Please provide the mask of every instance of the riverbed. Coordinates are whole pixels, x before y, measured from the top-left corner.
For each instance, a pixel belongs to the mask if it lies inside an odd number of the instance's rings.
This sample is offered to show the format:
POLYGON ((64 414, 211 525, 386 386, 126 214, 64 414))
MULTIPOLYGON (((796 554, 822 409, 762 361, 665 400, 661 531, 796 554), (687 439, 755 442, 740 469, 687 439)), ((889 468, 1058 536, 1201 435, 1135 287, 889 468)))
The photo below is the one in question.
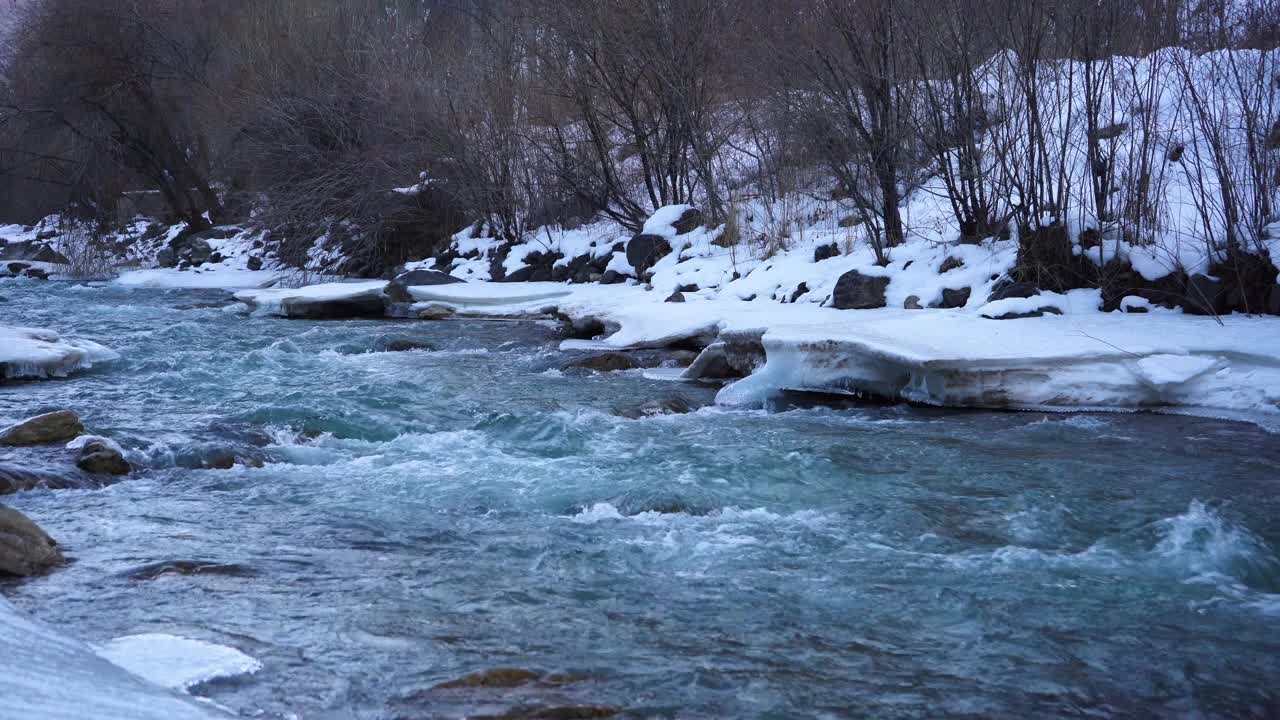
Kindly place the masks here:
MULTIPOLYGON (((27 613, 91 643, 151 631, 231 646, 261 661, 261 671, 191 689, 244 716, 313 718, 458 717, 528 705, 609 704, 636 718, 784 718, 1096 715, 1266 717, 1280 712, 1280 439, 1250 424, 1165 415, 1002 413, 837 403, 790 395, 761 408, 716 408, 714 387, 651 379, 641 370, 606 373, 565 370, 559 327, 548 321, 296 321, 246 313, 219 292, 129 289, 20 281, 0 287, 5 320, 92 339, 119 351, 121 359, 64 380, 0 385, 0 424, 58 407, 78 410, 90 431, 118 440, 139 470, 122 481, 97 488, 35 491, 4 497, 58 539, 74 562, 46 577, 0 586, 27 613), (566 674, 572 682, 534 683, 513 689, 434 689, 440 682, 496 666, 566 674), (168 560, 226 565, 225 572, 151 576, 138 570, 168 560), (632 418, 641 403, 680 396, 692 413, 632 418)), ((0 450, 0 461, 56 470, 71 466, 62 450, 0 450)))

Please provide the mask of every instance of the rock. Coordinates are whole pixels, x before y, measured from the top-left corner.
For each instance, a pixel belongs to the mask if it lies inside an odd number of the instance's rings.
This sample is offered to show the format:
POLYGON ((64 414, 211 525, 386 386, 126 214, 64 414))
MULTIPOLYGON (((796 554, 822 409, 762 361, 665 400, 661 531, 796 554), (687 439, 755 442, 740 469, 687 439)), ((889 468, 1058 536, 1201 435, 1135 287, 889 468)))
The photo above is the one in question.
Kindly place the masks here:
POLYGON ((599 281, 600 283, 605 285, 622 283, 624 281, 625 277, 619 273, 611 269, 605 271, 602 275, 599 281))
POLYGON ((419 309, 417 317, 423 320, 442 320, 453 316, 456 312, 454 308, 448 305, 441 303, 429 303, 419 309))
POLYGON ((1197 315, 1208 315, 1220 313, 1222 308, 1223 300, 1223 283, 1217 278, 1201 274, 1189 276, 1181 304, 1186 313, 1197 315))
POLYGON ((958 289, 944 288, 942 291, 942 308, 963 308, 967 303, 971 294, 971 288, 967 287, 958 289))
POLYGON ((128 474, 132 469, 116 445, 104 438, 95 438, 87 441, 81 446, 76 463, 79 468, 92 474, 119 475, 128 474))
POLYGON ((73 477, 68 477, 9 464, 0 464, 0 495, 40 488, 47 489, 61 489, 82 487, 86 484, 73 477))
POLYGON ((63 562, 63 557, 54 540, 25 515, 11 508, 0 506, 0 574, 27 576, 39 574, 63 562))
POLYGON ((21 274, 32 267, 29 263, 21 262, 11 262, 7 264, 7 269, 9 273, 16 276, 21 274))
POLYGON ((939 274, 946 273, 952 270, 960 268, 964 266, 964 261, 953 256, 947 256, 939 268, 939 274))
POLYGON ((144 581, 154 580, 161 577, 175 575, 189 576, 194 575, 215 575, 235 577, 250 577, 256 574, 253 569, 239 564, 194 560, 166 560, 145 565, 125 571, 121 575, 131 580, 144 581))
POLYGON ((1062 311, 1058 308, 1053 306, 1043 306, 1031 311, 1021 312, 1007 312, 997 316, 982 314, 983 318, 994 320, 1006 320, 1027 318, 1040 317, 1046 314, 1063 315, 1062 311))
POLYGON ((916 310, 923 309, 919 302, 920 298, 915 295, 909 295, 904 301, 904 309, 916 310))
POLYGON ((208 262, 212 264, 219 264, 223 262, 226 258, 219 252, 215 251, 208 257, 208 262))
POLYGON ((684 295, 678 291, 674 292, 664 300, 664 302, 675 303, 683 303, 686 301, 684 295))
POLYGON ((163 268, 171 268, 177 266, 177 257, 173 249, 165 248, 157 252, 155 258, 157 265, 163 268))
POLYGON ((692 409, 688 401, 684 397, 677 395, 669 398, 657 399, 652 399, 637 405, 615 408, 614 414, 624 418, 636 419, 668 415, 689 413, 692 409))
POLYGON ((819 262, 823 260, 838 256, 840 254, 838 246, 834 243, 822 245, 815 248, 814 253, 814 262, 819 262))
POLYGON ((31 445, 64 441, 69 440, 81 434, 85 430, 76 412, 68 410, 62 410, 33 417, 11 426, 0 431, 0 445, 31 445))
POLYGON ((1118 123, 1116 124, 1100 127, 1089 133, 1089 137, 1094 140, 1110 140, 1118 137, 1128 130, 1129 125, 1126 123, 1118 123))
POLYGON ((1268 297, 1266 312, 1272 315, 1280 315, 1280 284, 1271 287, 1268 297))
POLYGON ((478 671, 436 685, 435 689, 472 688, 509 688, 522 686, 538 680, 542 674, 530 670, 515 668, 495 668, 488 670, 478 671))
POLYGON ((565 368, 579 368, 603 372, 626 370, 635 368, 634 362, 625 354, 618 352, 609 352, 576 359, 567 364, 565 368))
POLYGON ((429 343, 409 338, 382 338, 376 345, 377 349, 382 352, 402 352, 420 350, 425 350, 430 351, 436 349, 429 343))
POLYGON ((308 319, 312 320, 329 319, 374 318, 385 316, 385 308, 381 292, 353 296, 337 299, 320 299, 303 297, 287 298, 281 302, 281 315, 291 319, 308 319))
POLYGON ((43 269, 33 267, 26 270, 24 274, 27 277, 40 280, 47 280, 49 277, 49 272, 43 269))
POLYGON ((682 235, 693 231, 704 224, 704 216, 701 210, 692 207, 683 211, 680 217, 672 225, 677 235, 682 235))
POLYGON ((627 243, 626 250, 626 259, 637 272, 643 274, 659 260, 671 252, 671 247, 665 238, 655 235, 638 234, 627 243))
POLYGON ((789 302, 794 303, 801 297, 809 292, 809 288, 806 282, 800 282, 789 298, 789 302))
POLYGON ((837 282, 832 295, 831 306, 837 309, 871 309, 886 306, 885 293, 890 280, 888 277, 863 275, 854 269, 841 275, 837 282))
POLYGON ((263 265, 263 261, 261 257, 256 255, 252 255, 247 260, 246 266, 249 270, 254 271, 262 270, 261 269, 263 265))
POLYGON ((394 302, 411 303, 413 299, 406 288, 413 286, 432 286, 465 282, 441 271, 419 269, 398 274, 390 282, 385 290, 386 295, 394 302))
POLYGON ((1040 290, 1035 283, 1027 282, 1005 282, 1003 283, 997 283, 988 297, 988 302, 1010 298, 1025 298, 1034 296, 1039 294, 1040 290))
POLYGON ((592 720, 612 717, 621 713, 622 709, 614 706, 587 704, 561 706, 525 706, 517 707, 498 715, 474 715, 468 716, 476 720, 592 720))
POLYGON ((194 266, 198 266, 209 261, 214 252, 208 242, 198 237, 191 237, 186 240, 179 254, 182 258, 194 266))

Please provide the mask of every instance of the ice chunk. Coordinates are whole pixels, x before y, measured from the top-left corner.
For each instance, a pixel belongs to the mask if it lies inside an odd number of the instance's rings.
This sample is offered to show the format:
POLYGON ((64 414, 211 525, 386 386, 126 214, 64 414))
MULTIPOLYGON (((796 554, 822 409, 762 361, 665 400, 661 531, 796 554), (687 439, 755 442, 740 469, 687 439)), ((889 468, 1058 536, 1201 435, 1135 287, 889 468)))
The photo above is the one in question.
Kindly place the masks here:
POLYGON ((118 666, 155 684, 172 689, 183 690, 215 679, 255 673, 263 667, 259 661, 233 648, 177 636, 158 633, 147 633, 116 638, 96 648, 98 654, 118 666))
POLYGON ((1175 385, 1185 383, 1211 370, 1225 366, 1225 362, 1221 358, 1165 354, 1155 354, 1136 361, 1135 366, 1140 378, 1155 388, 1163 390, 1175 385))
POLYGON ((7 326, 0 325, 0 378, 31 378, 64 377, 75 371, 92 367, 96 363, 102 363, 120 358, 118 353, 93 341, 75 338, 63 338, 55 332, 43 329, 7 326))

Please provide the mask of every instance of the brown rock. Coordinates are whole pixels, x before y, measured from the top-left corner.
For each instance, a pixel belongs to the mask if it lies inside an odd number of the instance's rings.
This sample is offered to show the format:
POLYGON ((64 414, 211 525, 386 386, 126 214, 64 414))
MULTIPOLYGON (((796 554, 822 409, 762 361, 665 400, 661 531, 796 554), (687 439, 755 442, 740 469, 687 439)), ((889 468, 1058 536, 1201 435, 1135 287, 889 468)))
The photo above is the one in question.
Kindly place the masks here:
POLYGON ((467 688, 508 688, 521 686, 537 681, 542 675, 529 670, 517 668, 495 668, 474 672, 436 685, 436 689, 467 688))
POLYGON ((26 516, 11 508, 0 506, 0 574, 27 576, 39 574, 63 562, 63 557, 55 541, 26 516))
POLYGON ((74 411, 62 410, 33 417, 11 426, 0 431, 0 445, 32 445, 70 440, 81 434, 84 429, 79 417, 74 411))
POLYGON ((95 474, 124 475, 129 473, 132 468, 119 451, 111 444, 104 439, 95 439, 87 441, 82 447, 76 463, 79 468, 87 472, 95 474))
POLYGON ((636 365, 627 355, 617 352, 610 352, 585 357, 574 360, 566 366, 572 368, 580 368, 602 372, 606 372, 633 369, 636 365))

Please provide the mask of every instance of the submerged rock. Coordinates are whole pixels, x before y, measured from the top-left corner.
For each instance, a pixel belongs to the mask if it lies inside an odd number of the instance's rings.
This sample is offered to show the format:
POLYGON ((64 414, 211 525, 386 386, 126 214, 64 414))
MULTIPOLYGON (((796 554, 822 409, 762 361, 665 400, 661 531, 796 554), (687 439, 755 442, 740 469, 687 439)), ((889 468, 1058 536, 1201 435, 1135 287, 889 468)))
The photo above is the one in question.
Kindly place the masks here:
POLYGON ((613 414, 626 418, 633 419, 678 414, 687 414, 693 409, 687 399, 680 395, 676 395, 668 398, 652 399, 636 405, 616 407, 613 414))
POLYGON ((194 560, 166 560, 145 565, 125 571, 122 575, 132 580, 153 580, 163 576, 178 575, 186 576, 195 575, 216 575, 236 577, 248 577, 256 574, 253 569, 239 564, 194 560))
POLYGON ((57 442, 71 439, 81 434, 84 428, 78 415, 71 410, 60 410, 30 418, 0 431, 0 445, 24 446, 57 442))
POLYGON ((435 689, 472 688, 509 688, 522 686, 539 680, 543 675, 530 670, 517 668, 502 667, 474 672, 436 685, 435 689))
POLYGON ((609 352, 576 359, 568 363, 564 368, 579 368, 603 372, 607 372, 634 369, 636 365, 626 354, 618 352, 609 352))
POLYGON ((434 346, 427 342, 409 338, 382 338, 376 344, 376 350, 383 352, 400 352, 421 350, 428 351, 432 351, 436 349, 434 346))
POLYGON ((42 573, 63 562, 64 558, 55 541, 37 525, 23 514, 11 508, 0 506, 0 574, 28 576, 42 573))
POLYGON ((418 309, 417 314, 418 319, 427 320, 444 320, 456 314, 455 309, 451 306, 441 303, 429 303, 418 309))
POLYGON ((47 472, 39 471, 7 464, 0 464, 0 495, 40 488, 45 489, 60 489, 84 487, 86 483, 75 477, 69 477, 47 472))

